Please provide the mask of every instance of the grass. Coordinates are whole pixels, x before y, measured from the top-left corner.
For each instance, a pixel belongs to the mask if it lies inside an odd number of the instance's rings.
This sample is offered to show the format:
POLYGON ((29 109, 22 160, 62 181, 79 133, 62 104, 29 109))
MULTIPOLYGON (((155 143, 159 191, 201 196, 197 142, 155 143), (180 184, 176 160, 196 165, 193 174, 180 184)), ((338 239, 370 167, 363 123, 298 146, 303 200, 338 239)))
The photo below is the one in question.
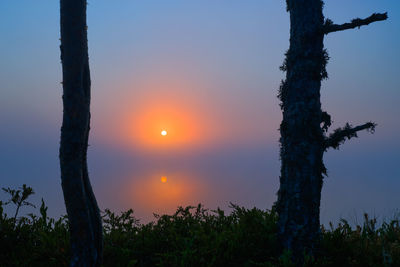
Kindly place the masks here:
MULTIPOLYGON (((248 209, 233 205, 231 214, 227 214, 222 210, 207 210, 200 204, 196 207, 179 207, 173 215, 156 215, 153 222, 142 224, 134 216, 133 209, 117 214, 107 209, 103 212, 104 240, 104 266, 293 266, 290 260, 290 253, 279 254, 277 247, 276 230, 277 214, 272 210, 248 209)), ((9 217, 3 210, 4 205, 13 203, 18 207, 31 204, 23 194, 24 189, 11 192, 4 189, 12 197, 6 203, 0 202, 0 266, 68 266, 69 250, 68 221, 66 215, 56 220, 47 216, 47 208, 43 200, 39 209, 40 216, 30 214, 21 217, 13 216, 9 217)), ((328 230, 321 226, 321 244, 318 259, 307 259, 307 266, 400 266, 400 228, 398 220, 393 220, 378 227, 376 220, 365 215, 363 224, 353 228, 343 219, 336 228, 332 224, 328 230)))

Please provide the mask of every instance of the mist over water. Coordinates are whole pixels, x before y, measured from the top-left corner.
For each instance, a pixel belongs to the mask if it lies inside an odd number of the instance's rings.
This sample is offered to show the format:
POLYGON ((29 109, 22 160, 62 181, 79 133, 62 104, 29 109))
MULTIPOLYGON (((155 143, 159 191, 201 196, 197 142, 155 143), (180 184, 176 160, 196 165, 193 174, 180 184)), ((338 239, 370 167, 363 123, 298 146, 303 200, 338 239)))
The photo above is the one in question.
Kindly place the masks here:
MULTIPOLYGON (((153 213, 172 213, 179 206, 203 204, 210 209, 222 208, 227 210, 230 202, 250 208, 270 209, 276 198, 279 182, 279 126, 282 114, 276 97, 280 81, 284 75, 279 69, 289 44, 289 20, 284 1, 174 1, 125 1, 121 4, 98 0, 88 5, 89 47, 92 87, 92 121, 88 154, 90 178, 101 209, 109 208, 117 212, 132 208, 138 218, 145 222, 153 219, 153 213), (165 139, 159 133, 165 128, 169 132, 165 139)), ((361 221, 362 213, 367 212, 382 219, 392 217, 399 207, 400 170, 397 163, 400 156, 399 89, 400 34, 400 6, 399 1, 338 1, 326 1, 326 16, 339 23, 376 12, 389 11, 389 22, 328 36, 325 43, 331 57, 327 68, 330 79, 323 82, 321 93, 322 106, 334 119, 332 130, 349 122, 355 125, 371 120, 379 124, 375 134, 361 133, 360 138, 349 141, 338 151, 329 151, 324 158, 329 176, 324 179, 321 206, 321 221, 325 223, 343 218, 361 221)), ((40 206, 42 196, 49 207, 49 215, 57 217, 65 213, 61 187, 58 154, 62 109, 61 68, 59 50, 59 2, 22 1, 0 1, 1 18, 0 107, 0 187, 18 187, 25 183, 36 191, 31 201, 40 206)), ((32 209, 24 208, 21 212, 30 213, 32 209)), ((0 201, 7 196, 0 192, 0 201)), ((12 213, 12 206, 6 209, 12 213)))
POLYGON ((138 216, 146 221, 153 219, 153 213, 163 214, 174 212, 178 206, 196 205, 200 203, 211 209, 219 207, 227 209, 230 202, 249 207, 257 206, 261 208, 270 208, 274 200, 277 189, 278 160, 276 156, 271 156, 267 153, 273 149, 265 146, 261 148, 226 148, 219 151, 211 150, 183 151, 175 152, 165 151, 148 155, 136 155, 132 153, 125 155, 123 160, 116 164, 103 158, 110 166, 97 176, 99 192, 104 202, 116 209, 122 209, 133 208, 138 216), (162 177, 166 177, 166 182, 161 181, 162 177), (261 187, 264 190, 256 190, 261 187))
MULTIPOLYGON (((93 142, 89 148, 89 165, 91 181, 101 209, 107 208, 117 212, 132 208, 136 217, 147 223, 154 219, 153 214, 171 214, 180 206, 203 204, 210 209, 221 208, 229 212, 229 202, 250 208, 255 206, 262 209, 270 209, 276 198, 276 193, 279 187, 279 144, 257 146, 233 146, 174 150, 170 149, 162 150, 137 151, 110 147, 93 142), (166 182, 161 181, 162 176, 167 178, 166 182)), ((400 181, 391 177, 400 177, 399 169, 386 167, 396 165, 396 161, 400 156, 390 145, 377 145, 372 143, 369 147, 362 147, 364 140, 360 139, 340 151, 331 151, 325 158, 329 176, 324 181, 321 206, 321 222, 326 224, 330 221, 337 223, 341 217, 347 219, 352 223, 361 222, 363 213, 367 212, 378 217, 378 221, 392 218, 398 210, 400 181), (382 157, 382 151, 386 151, 386 157, 382 157)), ((25 183, 33 187, 36 193, 31 200, 39 206, 42 197, 49 207, 49 215, 57 217, 65 213, 58 166, 57 138, 45 138, 34 145, 29 146, 10 137, 9 144, 1 147, 13 152, 0 158, 5 165, 1 168, 2 186, 18 187, 25 183), (25 158, 23 165, 15 162, 22 154, 25 158)), ((21 209, 21 213, 32 213, 32 208, 21 209)), ((7 210, 12 214, 13 208, 8 206, 7 210)), ((0 194, 0 199, 5 200, 5 194, 0 194)), ((362 138, 371 139, 366 134, 362 138)))

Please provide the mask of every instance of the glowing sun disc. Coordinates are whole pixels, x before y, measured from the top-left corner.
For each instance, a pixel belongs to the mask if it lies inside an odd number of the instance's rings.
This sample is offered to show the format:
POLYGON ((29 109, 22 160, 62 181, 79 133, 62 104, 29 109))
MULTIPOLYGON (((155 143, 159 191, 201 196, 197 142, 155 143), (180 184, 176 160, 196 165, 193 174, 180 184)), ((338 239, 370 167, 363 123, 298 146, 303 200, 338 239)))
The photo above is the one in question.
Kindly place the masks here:
POLYGON ((162 176, 161 178, 161 182, 164 183, 168 182, 167 181, 167 177, 166 176, 162 176))
POLYGON ((161 133, 162 136, 166 136, 167 135, 167 131, 166 130, 162 130, 161 133))

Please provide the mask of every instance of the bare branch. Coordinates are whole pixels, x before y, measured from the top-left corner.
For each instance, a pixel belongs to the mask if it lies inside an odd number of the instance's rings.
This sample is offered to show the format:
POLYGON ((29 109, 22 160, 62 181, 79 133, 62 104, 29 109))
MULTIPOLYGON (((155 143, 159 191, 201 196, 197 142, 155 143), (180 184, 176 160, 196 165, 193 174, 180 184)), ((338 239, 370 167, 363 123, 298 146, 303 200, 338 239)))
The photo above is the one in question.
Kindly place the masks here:
POLYGON ((328 34, 328 33, 346 30, 350 29, 359 28, 362 26, 364 26, 374 22, 387 20, 388 16, 386 11, 385 13, 375 13, 368 17, 364 19, 357 18, 352 20, 351 22, 342 24, 333 24, 332 20, 327 19, 324 26, 323 31, 324 34, 328 34))
POLYGON ((353 127, 348 123, 346 123, 345 127, 336 129, 336 130, 325 139, 324 146, 324 147, 326 151, 329 147, 330 148, 338 149, 340 145, 344 143, 346 139, 350 139, 354 137, 358 137, 357 134, 358 131, 366 130, 372 133, 375 131, 376 124, 371 122, 369 122, 359 126, 353 127))

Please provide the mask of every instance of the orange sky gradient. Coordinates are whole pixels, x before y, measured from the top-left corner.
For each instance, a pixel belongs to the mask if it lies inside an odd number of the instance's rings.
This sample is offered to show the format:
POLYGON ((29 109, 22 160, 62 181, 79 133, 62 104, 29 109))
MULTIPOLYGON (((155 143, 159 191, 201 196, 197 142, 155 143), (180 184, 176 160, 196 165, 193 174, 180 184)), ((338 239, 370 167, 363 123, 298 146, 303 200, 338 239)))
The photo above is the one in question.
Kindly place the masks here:
POLYGON ((104 104, 108 106, 102 110, 102 125, 94 124, 97 128, 95 137, 114 146, 120 146, 130 149, 151 150, 180 149, 235 143, 260 141, 264 143, 268 140, 272 141, 270 131, 274 131, 276 136, 275 129, 268 128, 267 116, 251 116, 247 106, 245 111, 243 105, 234 97, 227 96, 222 98, 218 96, 218 84, 211 81, 203 80, 194 74, 186 72, 178 73, 164 68, 157 73, 148 73, 137 79, 123 81, 115 87, 120 93, 112 102, 104 104), (160 134, 163 129, 169 133, 164 137, 160 134), (211 97, 212 90, 216 90, 216 94, 211 97), (220 108, 226 106, 225 110, 220 108))
MULTIPOLYGON (((118 211, 134 208, 137 217, 151 219, 152 212, 173 212, 178 205, 196 205, 200 202, 212 209, 219 207, 227 208, 230 201, 248 207, 270 208, 276 199, 280 173, 279 150, 279 130, 282 114, 277 96, 280 83, 285 74, 279 70, 289 46, 290 22, 285 1, 243 1, 221 0, 184 1, 178 0, 126 1, 122 4, 101 0, 92 2, 88 8, 88 33, 91 80, 91 127, 88 154, 90 179, 100 207, 118 211), (165 136, 160 134, 163 129, 169 133, 165 136), (168 178, 164 184, 160 179, 164 176, 168 178)), ((347 142, 339 151, 331 150, 324 157, 329 176, 324 182, 321 204, 321 217, 323 222, 351 217, 355 210, 389 218, 400 202, 400 170, 397 166, 400 155, 399 90, 400 1, 351 1, 325 1, 325 16, 340 24, 357 17, 365 17, 375 12, 389 12, 389 21, 327 37, 325 44, 331 58, 327 67, 329 79, 323 82, 321 93, 322 108, 333 117, 332 131, 348 122, 356 125, 371 121, 378 123, 375 134, 360 133, 360 137, 347 142)), ((26 184, 34 188, 33 204, 40 206, 42 196, 49 206, 49 216, 66 214, 61 187, 59 159, 60 130, 63 114, 60 54, 59 1, 14 1, 0 1, 3 16, 0 24, 2 57, 0 63, 0 149, 2 186, 14 188, 26 184)), ((6 194, 0 194, 0 200, 6 201, 6 194)))

